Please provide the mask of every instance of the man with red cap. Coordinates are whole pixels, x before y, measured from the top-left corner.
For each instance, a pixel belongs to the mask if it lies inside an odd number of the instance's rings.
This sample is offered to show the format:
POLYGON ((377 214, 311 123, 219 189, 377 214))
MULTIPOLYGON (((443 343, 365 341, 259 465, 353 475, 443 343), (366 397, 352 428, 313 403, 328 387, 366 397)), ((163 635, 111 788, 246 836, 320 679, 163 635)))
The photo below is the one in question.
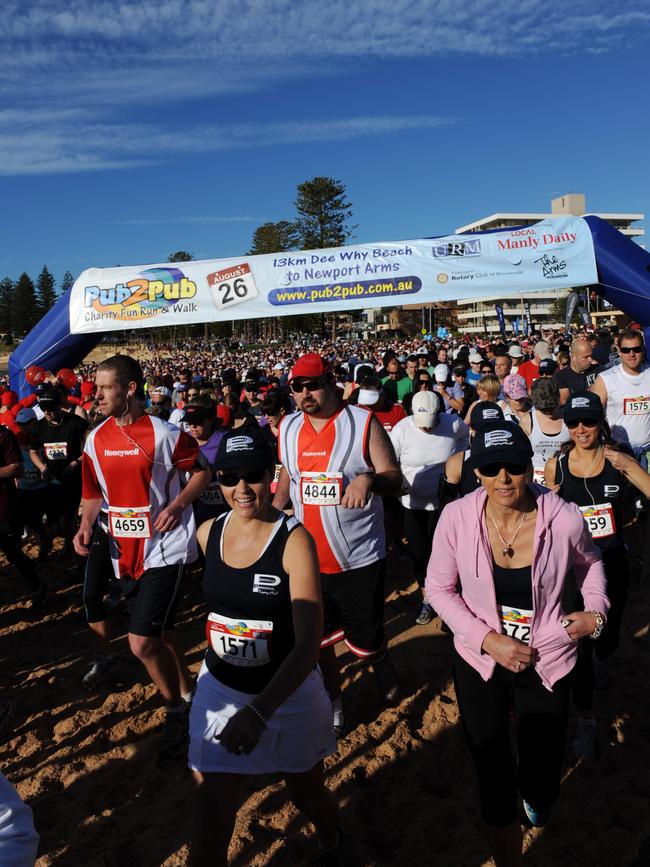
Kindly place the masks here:
POLYGON ((340 678, 334 645, 343 639, 354 654, 371 662, 384 698, 391 702, 397 695, 397 674, 388 655, 383 625, 385 557, 385 539, 381 495, 398 494, 401 488, 401 475, 388 434, 369 410, 345 404, 337 394, 335 378, 329 362, 316 353, 307 353, 297 360, 291 372, 291 388, 299 411, 284 417, 279 425, 278 454, 282 467, 274 501, 276 507, 283 508, 290 497, 296 515, 315 539, 319 556, 324 607, 324 633, 320 663, 334 707, 335 728, 342 734, 344 723, 340 694, 340 678))

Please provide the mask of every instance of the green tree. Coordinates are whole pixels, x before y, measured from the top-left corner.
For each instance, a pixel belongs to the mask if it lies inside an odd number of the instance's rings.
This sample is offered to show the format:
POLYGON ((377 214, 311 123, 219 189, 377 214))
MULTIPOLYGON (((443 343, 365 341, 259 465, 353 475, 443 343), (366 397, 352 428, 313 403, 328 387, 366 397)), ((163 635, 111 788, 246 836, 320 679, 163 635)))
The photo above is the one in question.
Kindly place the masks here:
POLYGON ((284 220, 276 222, 268 222, 258 227, 254 232, 251 246, 248 255, 256 255, 282 252, 295 249, 300 245, 295 223, 284 220))
POLYGON ((39 318, 39 313, 36 294, 34 284, 28 274, 23 272, 20 277, 15 286, 14 315, 14 328, 15 334, 21 336, 27 333, 35 325, 39 318))
POLYGON ((66 271, 63 277, 61 282, 60 289, 61 294, 63 294, 73 287, 74 281, 74 277, 70 271, 66 271))
POLYGON ((295 205, 298 215, 295 225, 298 235, 300 248, 309 249, 342 246, 350 239, 356 226, 348 224, 353 206, 346 199, 346 188, 340 181, 327 177, 315 177, 298 185, 295 205))
POLYGON ((15 288, 14 283, 8 276, 0 282, 0 332, 6 334, 11 337, 13 333, 14 319, 14 312, 15 288))
POLYGON ((181 250, 176 252, 169 255, 167 261, 170 263, 176 263, 192 261, 194 255, 186 251, 181 250))
POLYGON ((40 316, 43 316, 47 311, 53 307, 57 299, 54 277, 45 265, 44 265, 37 279, 37 286, 38 294, 37 298, 38 302, 40 316))

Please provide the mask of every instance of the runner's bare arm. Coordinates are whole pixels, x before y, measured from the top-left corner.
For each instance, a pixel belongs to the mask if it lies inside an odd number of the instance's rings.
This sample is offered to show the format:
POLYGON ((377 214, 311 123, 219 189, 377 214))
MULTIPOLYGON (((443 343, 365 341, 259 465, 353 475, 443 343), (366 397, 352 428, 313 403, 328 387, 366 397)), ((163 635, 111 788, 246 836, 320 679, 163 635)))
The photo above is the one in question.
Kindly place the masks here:
POLYGON ((569 398, 570 394, 570 388, 559 388, 559 402, 560 406, 563 406, 569 398))
POLYGON ((527 412, 520 417, 519 423, 521 428, 526 435, 530 437, 532 430, 532 419, 531 417, 532 409, 528 412, 527 412))
POLYGON ((20 478, 24 473, 24 465, 22 462, 12 463, 0 468, 0 478, 20 478))
POLYGON ((464 451, 458 451, 448 458, 445 464, 444 476, 447 482, 454 485, 458 485, 461 480, 462 470, 464 459, 464 451))
MULTIPOLYGON (((283 557, 283 567, 289 575, 295 643, 294 647, 264 690, 249 703, 267 720, 301 684, 313 669, 318 659, 323 625, 319 567, 315 545, 311 536, 304 528, 300 527, 292 532, 287 541, 283 557)), ((255 747, 265 728, 254 710, 244 707, 231 718, 220 734, 219 741, 224 748, 233 751, 240 745, 248 753, 255 747)))
POLYGON ((38 470, 42 473, 46 472, 47 466, 42 458, 42 454, 40 450, 31 448, 29 450, 30 458, 38 470))
POLYGON ((276 491, 274 495, 272 503, 274 507, 283 510, 286 506, 289 500, 290 480, 289 475, 285 467, 282 466, 277 484, 276 491))
POLYGON ((646 498, 650 498, 650 475, 644 470, 636 459, 629 455, 611 448, 605 446, 604 453, 604 457, 615 469, 624 474, 628 481, 638 489, 646 498))
POLYGON ((363 508, 367 503, 371 492, 380 495, 397 495, 401 492, 402 476, 391 439, 381 424, 373 417, 370 423, 368 445, 369 461, 373 468, 374 472, 360 474, 349 483, 341 500, 341 506, 345 508, 363 508))
POLYGON ((198 463, 189 473, 191 477, 186 485, 172 502, 160 512, 154 524, 154 529, 159 532, 167 532, 173 530, 179 525, 183 512, 187 506, 197 499, 212 479, 212 470, 198 463))
POLYGON ((560 485, 555 482, 557 459, 556 457, 551 457, 546 462, 544 470, 544 484, 555 493, 559 493, 560 485))
POLYGON ((204 554, 206 550, 210 532, 213 523, 215 519, 211 518, 200 525, 197 531, 197 540, 204 554))
POLYGON ((594 383, 587 389, 595 393, 600 397, 603 407, 606 408, 607 404, 607 390, 603 379, 601 375, 598 375, 594 383))
POLYGON ((103 500, 100 498, 96 499, 82 499, 81 503, 82 511, 79 529, 73 539, 73 545, 77 554, 81 556, 87 556, 89 552, 89 546, 92 535, 93 529, 101 508, 103 500))

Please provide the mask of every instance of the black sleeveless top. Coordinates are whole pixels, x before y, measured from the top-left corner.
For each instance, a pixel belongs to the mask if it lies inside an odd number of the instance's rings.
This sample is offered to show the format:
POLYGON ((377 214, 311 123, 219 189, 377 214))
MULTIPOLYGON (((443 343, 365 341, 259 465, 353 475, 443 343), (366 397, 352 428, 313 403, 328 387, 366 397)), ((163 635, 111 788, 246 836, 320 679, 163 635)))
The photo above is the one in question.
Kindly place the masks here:
POLYGON ((461 496, 471 493, 481 486, 481 482, 470 465, 469 460, 470 451, 469 449, 465 452, 463 461, 459 486, 461 496))
POLYGON ((579 507, 587 507, 587 511, 582 510, 594 542, 602 551, 622 544, 619 534, 624 524, 623 507, 624 500, 630 496, 632 487, 623 474, 617 470, 606 460, 602 471, 596 476, 585 478, 574 476, 569 469, 568 454, 564 453, 559 456, 556 463, 555 483, 561 486, 557 494, 567 501, 574 503, 579 507))
POLYGON ((247 568, 234 568, 224 563, 222 557, 222 535, 229 513, 215 519, 209 534, 203 580, 203 591, 210 611, 206 628, 208 644, 205 660, 210 673, 226 686, 243 692, 257 694, 264 689, 295 645, 289 579, 282 562, 286 541, 293 530, 300 525, 296 518, 282 514, 276 523, 265 548, 256 562, 247 568))
POLYGON ((533 609, 532 590, 532 566, 528 566, 509 569, 497 564, 493 560, 493 571, 496 600, 498 605, 511 607, 519 609, 533 609))

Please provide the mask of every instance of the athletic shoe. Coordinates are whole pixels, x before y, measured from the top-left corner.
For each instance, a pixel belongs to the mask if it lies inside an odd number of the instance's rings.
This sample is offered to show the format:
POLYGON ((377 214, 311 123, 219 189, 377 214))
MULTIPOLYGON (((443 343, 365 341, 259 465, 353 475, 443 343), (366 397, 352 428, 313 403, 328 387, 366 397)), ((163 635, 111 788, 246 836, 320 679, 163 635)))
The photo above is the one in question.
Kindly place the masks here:
POLYGON ((88 687, 93 687, 99 684, 103 681, 110 670, 114 667, 116 660, 114 656, 100 656, 96 658, 88 672, 83 677, 83 684, 88 687))
POLYGON ((158 761, 161 762, 174 757, 186 751, 189 741, 189 706, 183 703, 183 708, 174 712, 166 712, 158 750, 158 761))
POLYGON ((427 601, 423 602, 418 615, 414 621, 416 625, 426 625, 431 623, 435 616, 435 612, 433 608, 427 601))
POLYGON ((391 660, 387 651, 380 659, 372 659, 372 666, 382 698, 387 702, 392 702, 397 698, 399 690, 399 676, 391 660))
POLYGON ((530 823, 534 827, 543 827, 548 823, 551 813, 551 807, 544 808, 537 810, 532 807, 526 800, 522 799, 523 807, 525 813, 530 823))
POLYGON ((336 847, 332 850, 328 852, 322 849, 319 842, 318 848, 319 850, 319 863, 320 867, 345 867, 345 862, 342 849, 343 837, 340 827, 337 828, 338 840, 336 847))
POLYGON ((592 718, 585 718, 579 717, 577 729, 571 744, 574 755, 579 758, 590 759, 594 758, 595 754, 596 727, 596 720, 592 718))
POLYGON ((336 738, 338 739, 344 736, 346 732, 346 722, 344 712, 342 706, 341 698, 340 698, 332 702, 333 712, 333 726, 336 738))

